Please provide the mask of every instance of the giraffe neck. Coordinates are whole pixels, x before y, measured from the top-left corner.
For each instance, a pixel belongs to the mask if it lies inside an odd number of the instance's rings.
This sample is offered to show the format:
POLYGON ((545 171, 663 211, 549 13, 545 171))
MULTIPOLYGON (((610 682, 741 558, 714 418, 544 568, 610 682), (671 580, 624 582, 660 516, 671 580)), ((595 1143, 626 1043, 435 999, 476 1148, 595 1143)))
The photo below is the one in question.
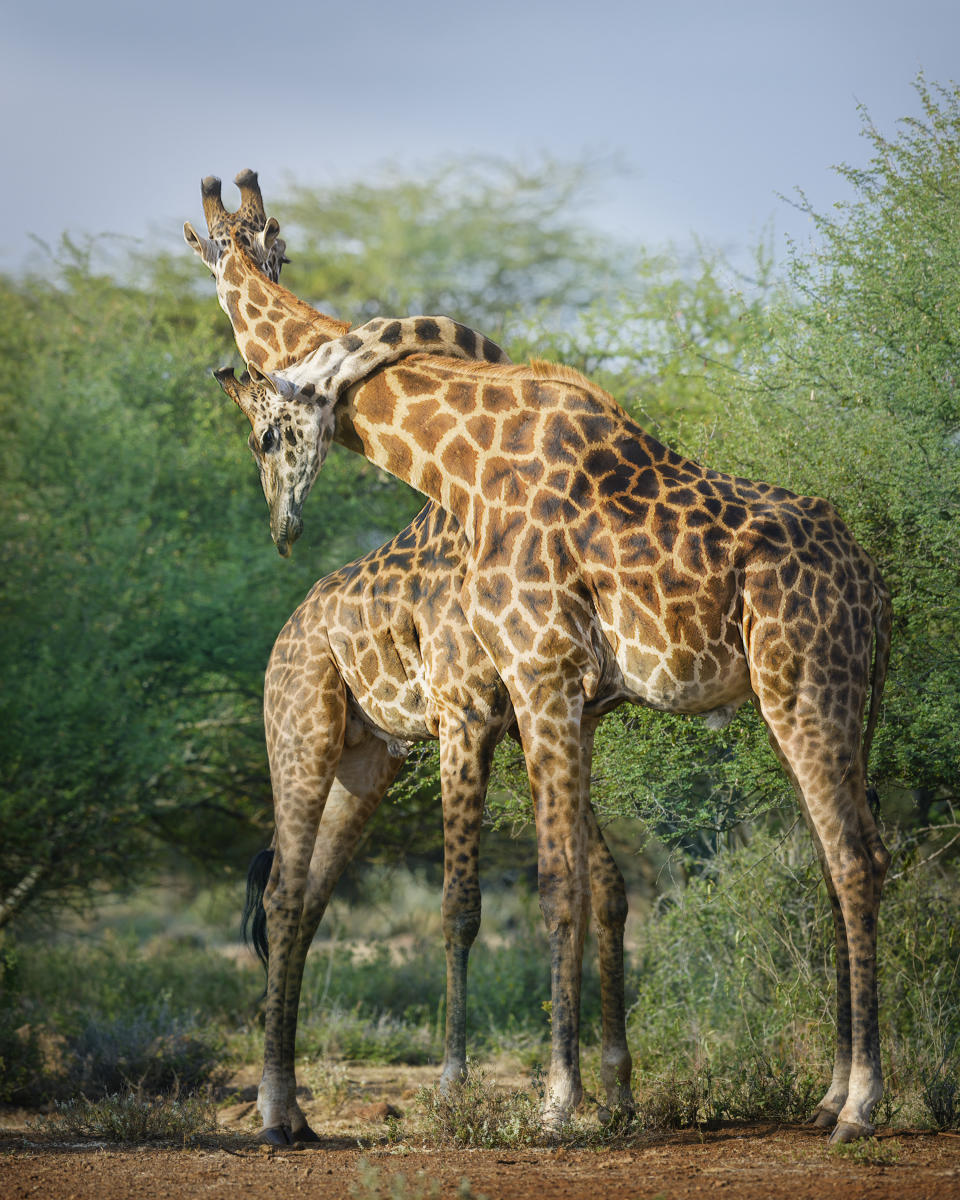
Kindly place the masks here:
POLYGON ((242 247, 233 241, 223 256, 217 278, 218 300, 231 322, 238 350, 245 361, 263 372, 279 370, 347 332, 350 325, 319 313, 281 285, 265 276, 242 247))
POLYGON ((472 542, 490 513, 497 512, 499 521, 524 521, 534 493, 547 498, 541 520, 559 520, 563 498, 580 494, 587 504, 598 473, 614 472, 622 465, 624 440, 631 444, 629 472, 655 461, 685 462, 637 427, 612 398, 577 373, 548 363, 514 367, 461 362, 418 355, 393 365, 346 389, 337 405, 334 439, 424 493, 456 518, 472 542), (555 492, 558 510, 550 516, 548 494, 555 492))

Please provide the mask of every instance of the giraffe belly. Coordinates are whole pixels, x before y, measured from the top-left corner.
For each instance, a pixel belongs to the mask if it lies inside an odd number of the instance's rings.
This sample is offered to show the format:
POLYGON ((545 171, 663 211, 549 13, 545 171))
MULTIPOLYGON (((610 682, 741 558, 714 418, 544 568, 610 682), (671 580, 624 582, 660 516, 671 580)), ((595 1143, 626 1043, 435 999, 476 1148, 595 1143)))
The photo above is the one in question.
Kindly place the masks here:
POLYGON ((615 656, 623 678, 624 689, 630 700, 661 711, 702 715, 711 727, 722 727, 751 695, 748 665, 744 657, 732 655, 726 646, 707 646, 697 653, 686 646, 675 646, 665 650, 657 650, 622 641, 615 656))

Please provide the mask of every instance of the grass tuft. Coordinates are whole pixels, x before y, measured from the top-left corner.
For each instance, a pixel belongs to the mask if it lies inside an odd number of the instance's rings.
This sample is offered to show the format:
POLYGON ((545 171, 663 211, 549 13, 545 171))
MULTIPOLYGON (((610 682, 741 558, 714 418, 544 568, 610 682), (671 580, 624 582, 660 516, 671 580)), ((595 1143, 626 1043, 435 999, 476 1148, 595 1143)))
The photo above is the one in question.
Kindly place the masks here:
POLYGON ((473 1067, 466 1080, 443 1091, 437 1086, 419 1089, 417 1100, 425 1114, 427 1135, 430 1140, 457 1147, 508 1148, 533 1145, 543 1137, 539 1101, 533 1093, 523 1090, 507 1091, 494 1087, 483 1070, 473 1067))
MULTIPOLYGON (((357 1169, 358 1179, 349 1185, 348 1192, 355 1200, 437 1200, 441 1195, 439 1179, 429 1177, 422 1169, 410 1180, 402 1173, 386 1176, 377 1168, 361 1157, 357 1169)), ((488 1200, 485 1196, 472 1190, 469 1180, 463 1177, 457 1187, 456 1200, 488 1200)))
POLYGON ((835 1155, 858 1165, 869 1166, 881 1166, 892 1165, 898 1162, 902 1148, 901 1143, 894 1139, 865 1138, 858 1141, 830 1146, 830 1152, 835 1155))
POLYGON ((130 1088, 125 1091, 93 1101, 83 1097, 55 1104, 54 1112, 33 1124, 36 1130, 59 1140, 82 1139, 128 1144, 159 1143, 187 1146, 218 1133, 216 1106, 211 1099, 197 1096, 177 1097, 147 1096, 137 1089, 130 1088))

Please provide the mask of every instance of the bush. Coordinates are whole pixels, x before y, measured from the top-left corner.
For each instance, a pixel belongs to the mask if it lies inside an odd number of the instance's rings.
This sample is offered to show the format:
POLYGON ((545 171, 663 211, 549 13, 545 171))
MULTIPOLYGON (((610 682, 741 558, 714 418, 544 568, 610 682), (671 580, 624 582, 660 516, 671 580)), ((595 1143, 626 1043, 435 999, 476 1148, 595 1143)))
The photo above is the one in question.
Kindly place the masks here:
POLYGON ((4 986, 0 1000, 0 1056, 3 1060, 3 1094, 6 1099, 32 1103, 83 1093, 97 1099, 132 1085, 151 1091, 196 1092, 220 1080, 224 1069, 225 1031, 253 1013, 256 973, 208 950, 158 941, 142 953, 131 939, 108 935, 98 943, 82 942, 52 946, 35 944, 26 949, 4 948, 4 986))
MULTIPOLYGON (((637 1075, 697 1081, 701 1119, 803 1119, 827 1086, 835 1036, 835 975, 832 920, 812 848, 803 830, 784 836, 758 830, 745 847, 727 850, 698 865, 700 871, 672 903, 663 905, 640 930, 640 942, 633 966, 637 999, 629 1015, 630 1043, 637 1075)), ((960 900, 951 871, 934 869, 914 846, 899 848, 891 836, 895 865, 883 897, 879 935, 880 1022, 887 1092, 877 1116, 886 1120, 902 1107, 915 1116, 923 1109, 937 1128, 957 1124, 960 1072, 960 953, 960 900)))

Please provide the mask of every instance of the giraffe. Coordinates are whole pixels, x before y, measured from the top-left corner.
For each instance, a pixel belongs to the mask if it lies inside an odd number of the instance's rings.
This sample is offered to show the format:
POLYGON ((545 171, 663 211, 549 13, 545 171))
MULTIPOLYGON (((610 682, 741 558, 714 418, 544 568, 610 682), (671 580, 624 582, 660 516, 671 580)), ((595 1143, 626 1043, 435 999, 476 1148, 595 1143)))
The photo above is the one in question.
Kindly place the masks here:
MULTIPOLYGON (((457 597, 464 564, 462 535, 452 517, 430 502, 409 527, 385 546, 319 582, 286 624, 275 645, 266 674, 264 712, 276 814, 276 833, 267 891, 269 938, 256 938, 258 951, 269 960, 264 1078, 258 1099, 264 1124, 260 1139, 275 1143, 317 1140, 297 1103, 294 1054, 300 985, 305 957, 336 882, 413 742, 432 738, 440 741, 444 843, 443 921, 447 963, 447 1012, 442 1085, 449 1085, 466 1073, 466 978, 468 953, 479 927, 478 840, 492 749, 514 725, 509 696, 459 608, 457 597)), ((623 948, 626 896, 622 878, 585 799, 591 894, 596 918, 601 981, 601 1077, 608 1107, 629 1108, 631 1063, 625 1035, 623 948)), ((212 238, 224 243, 232 233, 260 268, 275 281, 284 260, 276 222, 266 222, 255 174, 243 171, 236 179, 245 201, 237 218, 253 213, 245 225, 223 209, 218 179, 203 180, 204 209, 212 238)), ((504 357, 499 348, 441 317, 433 324, 401 323, 410 342, 461 354, 478 346, 488 358, 504 357)), ((595 722, 583 727, 586 793, 595 722)), ((216 373, 228 395, 239 387, 230 369, 216 373)), ((258 897, 255 883, 248 898, 248 910, 258 897)))
MULTIPOLYGON (((493 748, 515 724, 508 694, 461 612, 458 597, 463 565, 462 536, 442 509, 429 505, 390 543, 319 581, 285 624, 273 648, 265 678, 264 716, 277 826, 265 900, 268 939, 257 944, 264 958, 269 944, 264 1073, 258 1100, 264 1124, 260 1139, 278 1144, 318 1140, 297 1103, 294 1055, 299 992, 305 958, 333 889, 370 819, 415 741, 436 740, 440 742, 444 841, 443 926, 447 966, 445 1050, 441 1086, 448 1087, 466 1075, 466 962, 481 921, 477 846, 493 748)), ((625 1035, 623 933, 627 907, 623 878, 609 852, 589 804, 585 803, 591 895, 596 922, 601 981, 601 1074, 607 1110, 630 1108, 630 1058, 625 1035)), ((587 766, 593 737, 592 723, 583 731, 587 766)), ((237 382, 224 376, 222 384, 229 391, 237 382)))
MULTIPOLYGON (((580 736, 581 724, 623 700, 724 721, 749 699, 756 705, 811 831, 831 901, 837 956, 837 1036, 832 1080, 812 1119, 838 1143, 865 1136, 882 1089, 876 990, 876 921, 889 857, 867 800, 866 767, 889 655, 892 606, 879 572, 828 502, 708 469, 657 443, 601 389, 573 370, 543 363, 515 367, 414 354, 389 362, 402 331, 398 322, 375 321, 269 375, 248 381, 234 397, 248 415, 277 548, 284 554, 301 528, 303 503, 333 439, 419 489, 457 519, 468 547, 460 605, 510 693, 527 764, 536 817, 541 908, 550 937, 552 962, 552 1044, 544 1120, 556 1126, 581 1099, 578 1048, 580 961, 586 912, 586 849, 583 837, 580 736), (282 415, 295 435, 281 453, 262 443, 282 415)), ((217 270, 218 292, 239 256, 231 247, 217 270)))

